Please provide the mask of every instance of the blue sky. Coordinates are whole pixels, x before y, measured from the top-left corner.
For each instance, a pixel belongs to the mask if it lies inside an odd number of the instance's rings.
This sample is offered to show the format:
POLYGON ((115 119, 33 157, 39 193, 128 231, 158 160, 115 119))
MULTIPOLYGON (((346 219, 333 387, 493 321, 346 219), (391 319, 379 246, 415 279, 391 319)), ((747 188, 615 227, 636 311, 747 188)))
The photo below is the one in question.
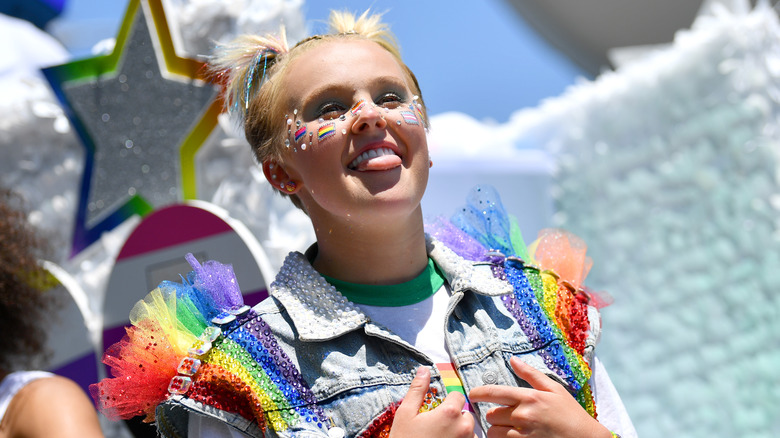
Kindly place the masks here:
MULTIPOLYGON (((304 13, 312 31, 322 30, 330 9, 345 9, 360 12, 369 7, 378 12, 385 12, 385 19, 398 37, 405 60, 417 75, 431 114, 453 111, 466 113, 478 119, 505 122, 516 109, 536 106, 542 99, 559 95, 584 72, 540 38, 507 3, 501 0, 483 0, 479 2, 460 0, 439 1, 397 0, 390 2, 369 2, 362 0, 332 0, 328 1, 309 1, 304 4, 304 13)), ((74 55, 81 57, 89 55, 89 48, 99 41, 115 36, 127 4, 127 0, 69 0, 61 20, 82 32, 65 43, 74 55)))

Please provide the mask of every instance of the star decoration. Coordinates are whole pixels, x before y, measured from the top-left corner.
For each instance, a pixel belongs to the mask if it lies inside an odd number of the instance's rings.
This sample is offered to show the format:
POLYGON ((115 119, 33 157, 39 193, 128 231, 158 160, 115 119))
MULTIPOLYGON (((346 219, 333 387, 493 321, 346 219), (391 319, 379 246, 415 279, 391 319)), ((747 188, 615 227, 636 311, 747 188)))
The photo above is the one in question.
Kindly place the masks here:
POLYGON ((62 104, 78 136, 85 147, 85 167, 80 190, 71 254, 75 255, 97 240, 103 232, 111 230, 134 214, 145 215, 158 208, 196 197, 195 154, 216 126, 221 107, 217 88, 202 80, 203 63, 176 55, 161 0, 130 0, 113 53, 42 70, 62 104))

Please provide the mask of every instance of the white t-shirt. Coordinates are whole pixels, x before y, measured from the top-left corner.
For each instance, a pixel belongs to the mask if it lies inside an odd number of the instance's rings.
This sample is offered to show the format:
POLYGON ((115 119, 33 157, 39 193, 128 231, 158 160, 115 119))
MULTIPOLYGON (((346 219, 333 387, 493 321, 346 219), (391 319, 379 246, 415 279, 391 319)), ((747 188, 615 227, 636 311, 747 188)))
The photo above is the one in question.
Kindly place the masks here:
MULTIPOLYGON (((374 322, 385 327, 429 356, 436 364, 449 363, 450 359, 444 340, 444 327, 445 315, 449 298, 449 290, 446 283, 432 296, 416 304, 394 307, 371 306, 358 304, 361 310, 374 322)), ((598 419, 606 428, 620 434, 622 438, 636 438, 637 434, 619 395, 601 362, 595 357, 592 369, 592 375, 590 381, 593 390, 598 419)), ((480 437, 484 434, 477 425, 474 430, 480 437)))

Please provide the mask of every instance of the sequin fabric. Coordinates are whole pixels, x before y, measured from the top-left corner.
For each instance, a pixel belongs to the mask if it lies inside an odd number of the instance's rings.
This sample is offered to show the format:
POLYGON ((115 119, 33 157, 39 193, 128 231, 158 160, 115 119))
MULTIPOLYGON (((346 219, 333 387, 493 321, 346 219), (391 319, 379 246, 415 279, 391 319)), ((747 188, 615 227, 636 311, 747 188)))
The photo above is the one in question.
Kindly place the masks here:
POLYGON ((308 262, 303 254, 296 252, 292 252, 287 257, 275 280, 271 285, 270 293, 282 303, 294 320, 301 340, 324 340, 334 338, 341 334, 349 327, 359 327, 367 321, 367 317, 353 304, 322 277, 308 262))
MULTIPOLYGON (((395 412, 400 405, 400 401, 391 405, 370 424, 363 433, 358 435, 359 438, 388 438, 390 435, 390 431, 394 418, 395 412)), ((434 388, 430 388, 426 394, 422 404, 419 410, 420 413, 429 411, 437 407, 444 400, 438 395, 438 391, 434 388)))
POLYGON ((564 380, 580 403, 592 416, 596 416, 595 406, 590 390, 589 380, 591 376, 591 370, 584 356, 584 337, 589 328, 589 319, 578 317, 587 312, 581 308, 583 304, 570 296, 570 292, 553 281, 546 281, 542 279, 552 277, 547 273, 540 273, 536 267, 525 267, 518 261, 512 259, 494 263, 493 270, 498 277, 506 279, 514 288, 513 294, 502 297, 505 306, 515 318, 523 331, 544 360, 546 366, 564 380), (570 339, 583 340, 575 344, 570 339), (582 350, 576 349, 581 345, 582 350))
POLYGON ((449 222, 441 219, 427 226, 427 231, 433 235, 445 237, 462 256, 490 263, 494 277, 509 282, 513 293, 502 296, 503 304, 517 322, 548 368, 564 381, 577 400, 594 417, 596 417, 595 405, 589 382, 592 373, 587 359, 591 351, 587 346, 596 344, 591 336, 591 317, 598 318, 598 312, 592 312, 588 305, 588 295, 579 287, 590 266, 590 260, 584 257, 584 244, 564 231, 544 230, 544 239, 526 247, 514 219, 505 212, 496 191, 491 186, 477 186, 467 198, 467 204, 457 212, 449 222), (567 274, 565 279, 561 277, 552 267, 567 274), (540 254, 541 267, 537 265, 536 254, 540 254))
POLYGON ((264 429, 269 426, 276 431, 283 431, 300 421, 316 423, 318 427, 325 428, 328 423, 325 413, 316 405, 316 401, 310 389, 288 357, 279 346, 262 318, 250 310, 248 319, 233 323, 236 327, 225 334, 204 357, 204 370, 198 373, 187 397, 255 421, 264 429))

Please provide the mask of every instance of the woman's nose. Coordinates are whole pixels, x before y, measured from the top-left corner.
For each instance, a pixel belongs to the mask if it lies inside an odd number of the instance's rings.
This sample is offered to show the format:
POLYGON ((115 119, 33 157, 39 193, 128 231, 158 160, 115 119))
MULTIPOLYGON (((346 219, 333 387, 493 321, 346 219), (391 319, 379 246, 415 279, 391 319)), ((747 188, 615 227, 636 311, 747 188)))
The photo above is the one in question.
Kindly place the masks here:
POLYGON ((355 118, 352 125, 352 132, 356 134, 365 132, 374 128, 383 129, 388 125, 380 108, 371 103, 367 103, 355 111, 355 118))

